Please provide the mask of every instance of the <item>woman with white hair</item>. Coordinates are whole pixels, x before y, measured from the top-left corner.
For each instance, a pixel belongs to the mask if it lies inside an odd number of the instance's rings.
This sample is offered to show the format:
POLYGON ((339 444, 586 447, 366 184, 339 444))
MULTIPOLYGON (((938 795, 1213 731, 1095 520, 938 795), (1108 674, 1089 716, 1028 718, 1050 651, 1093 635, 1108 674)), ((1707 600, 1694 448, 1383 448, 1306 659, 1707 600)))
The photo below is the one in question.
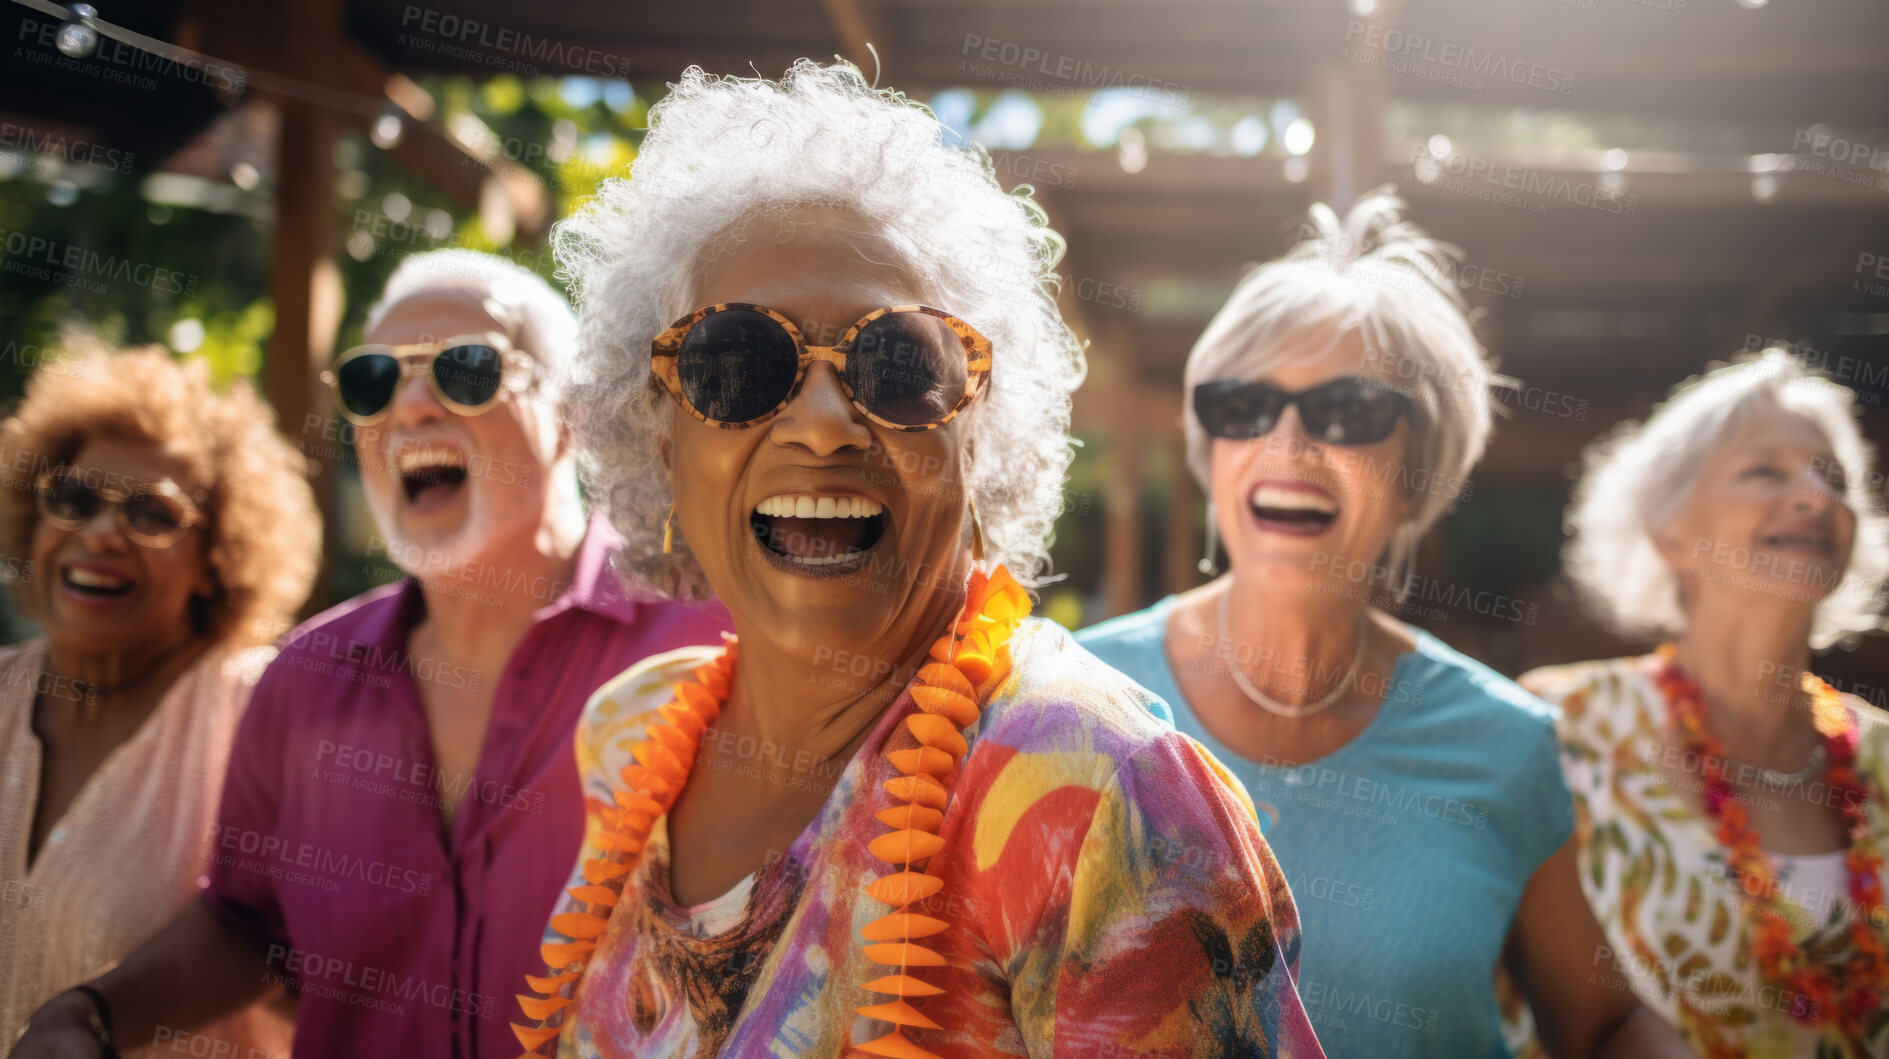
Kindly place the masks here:
POLYGON ((1300 989, 1313 1026, 1330 1054, 1353 1056, 1505 1056, 1494 984, 1499 964, 1517 976, 1556 1056, 1686 1054, 1673 1035, 1628 995, 1593 984, 1584 955, 1602 942, 1573 874, 1572 809, 1558 770, 1551 713, 1515 685, 1384 610, 1411 588, 1414 545, 1458 497, 1490 434, 1490 372, 1447 271, 1452 250, 1400 218, 1402 202, 1382 191, 1361 200, 1343 223, 1323 204, 1312 208, 1313 233, 1284 256, 1249 273, 1193 348, 1184 373, 1189 466, 1210 496, 1208 559, 1213 563, 1216 536, 1226 542, 1230 572, 1203 587, 1086 631, 1078 640, 1174 706, 1176 725, 1228 764, 1259 804, 1306 923, 1300 989))
POLYGON ((1889 521, 1873 508, 1871 454, 1856 425, 1853 396, 1780 350, 1682 383, 1652 417, 1592 446, 1568 521, 1567 573, 1594 612, 1621 634, 1669 640, 1650 655, 1541 668, 1521 683, 1562 710, 1561 753, 1578 818, 1580 880, 1607 936, 1609 977, 1636 992, 1707 1057, 1889 1057, 1889 931, 1883 837, 1889 834, 1889 729, 1874 709, 1811 674, 1811 653, 1879 627, 1880 590, 1889 565, 1889 521))
POLYGON ((571 400, 588 481, 626 540, 622 568, 642 587, 684 597, 715 593, 731 612, 738 638, 648 659, 601 688, 575 737, 589 812, 585 851, 545 938, 546 974, 530 977, 519 1040, 566 1056, 1107 1054, 1122 1048, 1147 1056, 1321 1055, 1292 982, 1299 934, 1293 904, 1243 793, 1199 746, 1160 723, 1152 699, 1029 612, 1024 582, 1040 573, 1068 459, 1069 395, 1082 376, 1081 349, 1054 306, 1058 239, 1026 196, 1004 194, 982 149, 954 149, 930 112, 867 86, 855 68, 798 63, 779 82, 714 78, 692 68, 655 109, 631 180, 612 181, 557 232, 557 247, 582 309, 571 400))

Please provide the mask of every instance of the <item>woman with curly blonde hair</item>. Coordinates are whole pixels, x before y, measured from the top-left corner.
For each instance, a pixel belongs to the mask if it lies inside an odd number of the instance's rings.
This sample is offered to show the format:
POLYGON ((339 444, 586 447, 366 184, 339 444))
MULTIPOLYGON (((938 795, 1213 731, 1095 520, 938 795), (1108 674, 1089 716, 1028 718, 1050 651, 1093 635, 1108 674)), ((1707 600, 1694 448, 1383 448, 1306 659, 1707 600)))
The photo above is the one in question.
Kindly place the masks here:
MULTIPOLYGON (((0 545, 19 605, 44 628, 44 636, 0 650, 0 831, 5 911, 0 926, 0 1039, 10 1040, 40 1003, 113 964, 163 924, 194 894, 212 849, 212 822, 236 724, 278 635, 310 592, 319 560, 321 526, 301 454, 274 429, 274 414, 245 383, 217 392, 203 363, 178 363, 159 347, 117 354, 87 338, 74 338, 67 353, 30 380, 23 403, 0 426, 0 545)), ((287 1023, 259 1007, 203 1031, 232 1054, 281 1054, 290 1036, 287 1023)), ((109 1053, 108 1013, 100 1012, 101 1043, 109 1053)))

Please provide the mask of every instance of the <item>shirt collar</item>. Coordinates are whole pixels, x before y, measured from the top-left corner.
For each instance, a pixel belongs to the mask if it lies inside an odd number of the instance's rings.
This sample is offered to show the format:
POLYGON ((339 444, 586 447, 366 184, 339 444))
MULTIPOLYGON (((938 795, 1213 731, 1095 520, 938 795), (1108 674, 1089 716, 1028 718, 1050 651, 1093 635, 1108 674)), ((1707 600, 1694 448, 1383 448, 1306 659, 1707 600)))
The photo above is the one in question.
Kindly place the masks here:
MULTIPOLYGON (((578 551, 570 583, 534 614, 534 624, 575 607, 627 625, 635 622, 639 604, 626 595, 608 560, 622 541, 601 513, 593 513, 588 520, 585 536, 578 551)), ((402 646, 425 611, 425 603, 418 579, 409 574, 397 582, 371 591, 353 601, 356 606, 391 595, 398 596, 390 607, 377 610, 355 634, 353 639, 390 646, 402 646)))
POLYGON ((554 612, 574 606, 629 625, 635 621, 638 604, 626 594, 621 583, 610 567, 610 557, 624 543, 601 512, 593 512, 590 516, 585 537, 579 549, 571 583, 552 605, 554 612))

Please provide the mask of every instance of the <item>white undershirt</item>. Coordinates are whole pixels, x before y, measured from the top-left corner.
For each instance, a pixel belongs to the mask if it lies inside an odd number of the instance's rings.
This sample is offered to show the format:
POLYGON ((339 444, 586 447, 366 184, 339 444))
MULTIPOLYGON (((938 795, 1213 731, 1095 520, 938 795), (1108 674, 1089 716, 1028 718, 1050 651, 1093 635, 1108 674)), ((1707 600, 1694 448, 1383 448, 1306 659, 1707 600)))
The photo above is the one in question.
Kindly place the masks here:
POLYGON ((1843 902, 1846 907, 1849 897, 1845 852, 1841 850, 1827 853, 1795 856, 1771 854, 1778 861, 1781 893, 1784 898, 1806 911, 1820 928, 1826 923, 1833 905, 1843 902))

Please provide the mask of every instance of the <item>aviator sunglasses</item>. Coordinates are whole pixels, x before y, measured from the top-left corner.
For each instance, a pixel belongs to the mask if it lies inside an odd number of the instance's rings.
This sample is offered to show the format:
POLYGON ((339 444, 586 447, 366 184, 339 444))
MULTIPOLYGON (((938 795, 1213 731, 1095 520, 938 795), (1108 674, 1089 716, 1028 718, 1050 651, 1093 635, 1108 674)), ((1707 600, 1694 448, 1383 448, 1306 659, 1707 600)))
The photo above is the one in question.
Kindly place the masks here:
POLYGON ((107 486, 95 486, 74 470, 63 468, 42 472, 35 480, 36 507, 41 518, 50 525, 68 532, 78 531, 92 521, 101 505, 114 506, 118 528, 128 539, 147 547, 164 550, 176 542, 190 528, 205 522, 199 510, 176 484, 164 479, 123 490, 107 486))
POLYGON ((500 400, 523 392, 532 377, 533 361, 527 354, 512 349, 501 334, 489 333, 407 345, 370 344, 349 349, 320 378, 333 390, 341 415, 358 426, 373 425, 387 416, 401 382, 415 374, 424 374, 433 393, 443 406, 459 415, 476 416, 492 409, 500 400))
POLYGON ((1193 392, 1194 412, 1202 428, 1211 437, 1238 440, 1260 438, 1274 429, 1287 407, 1296 405, 1307 436, 1316 442, 1357 447, 1382 441, 1394 432, 1398 419, 1411 413, 1411 400, 1404 391, 1376 380, 1355 376, 1343 376, 1294 393, 1260 381, 1219 380, 1197 384, 1193 392))
POLYGON ((849 402, 872 422, 896 431, 921 431, 939 428, 960 413, 988 382, 992 354, 990 342, 963 321, 940 310, 918 305, 897 305, 873 311, 854 323, 833 346, 810 346, 789 318, 767 307, 745 303, 722 303, 697 310, 654 338, 652 345, 652 372, 683 409, 699 421, 729 430, 759 426, 787 407, 798 394, 814 361, 833 366, 849 402))

